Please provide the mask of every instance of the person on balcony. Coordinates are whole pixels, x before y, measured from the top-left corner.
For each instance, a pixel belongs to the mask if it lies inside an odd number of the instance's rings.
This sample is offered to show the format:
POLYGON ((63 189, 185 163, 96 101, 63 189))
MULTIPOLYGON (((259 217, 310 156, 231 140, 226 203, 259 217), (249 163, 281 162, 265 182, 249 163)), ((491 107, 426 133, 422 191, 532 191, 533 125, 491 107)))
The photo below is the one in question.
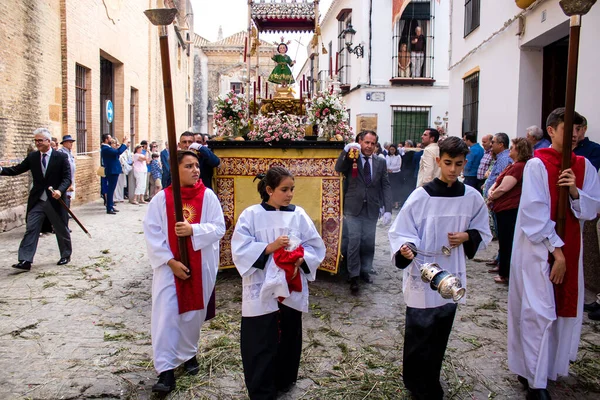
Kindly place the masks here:
POLYGON ((407 49, 407 43, 400 43, 400 49, 398 53, 398 76, 401 78, 407 78, 411 76, 410 71, 411 60, 411 56, 407 49))
POLYGON ((422 28, 418 26, 415 29, 415 34, 411 40, 411 53, 412 73, 413 77, 422 77, 422 73, 424 61, 425 49, 425 37, 422 33, 422 28))

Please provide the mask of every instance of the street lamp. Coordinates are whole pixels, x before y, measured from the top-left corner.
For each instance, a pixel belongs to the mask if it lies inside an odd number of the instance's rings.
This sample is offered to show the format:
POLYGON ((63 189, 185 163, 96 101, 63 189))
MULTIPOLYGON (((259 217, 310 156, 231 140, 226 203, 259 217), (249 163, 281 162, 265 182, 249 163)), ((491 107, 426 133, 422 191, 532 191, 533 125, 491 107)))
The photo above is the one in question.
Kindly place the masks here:
POLYGON ((351 23, 349 23, 346 28, 340 33, 339 38, 344 38, 347 51, 352 54, 356 54, 357 58, 362 58, 364 55, 364 48, 362 44, 358 44, 353 49, 352 42, 353 36, 356 34, 356 30, 354 30, 351 23), (349 40, 347 39, 349 34, 349 40))
MULTIPOLYGON (((588 13, 591 8, 596 2, 596 0, 561 0, 559 4, 565 14, 570 17, 570 27, 566 89, 563 142, 561 170, 569 169, 571 165, 571 148, 575 107, 578 61, 579 45, 581 22, 582 16, 588 13)), ((568 188, 566 186, 560 188, 557 214, 556 229, 558 234, 563 238, 565 226, 568 195, 568 188)))

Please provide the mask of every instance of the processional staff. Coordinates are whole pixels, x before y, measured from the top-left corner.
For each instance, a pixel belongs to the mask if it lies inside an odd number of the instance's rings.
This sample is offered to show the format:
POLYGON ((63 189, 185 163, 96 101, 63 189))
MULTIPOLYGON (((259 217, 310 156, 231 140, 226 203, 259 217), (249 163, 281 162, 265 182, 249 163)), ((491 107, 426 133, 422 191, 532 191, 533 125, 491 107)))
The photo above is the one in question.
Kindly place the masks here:
MULTIPOLYGON (((588 13, 591 8, 596 2, 596 0, 561 0, 559 3, 564 13, 570 17, 570 28, 566 91, 562 156, 561 171, 571 167, 571 158, 572 150, 571 145, 572 141, 577 79, 579 44, 580 32, 582 16, 588 13)), ((559 193, 556 227, 557 232, 564 240, 564 233, 568 201, 567 203, 569 190, 566 186, 560 188, 559 193)))
MULTIPOLYGON (((174 200, 174 205, 177 222, 184 222, 179 175, 179 170, 177 160, 177 143, 175 121, 169 50, 168 45, 168 32, 167 27, 173 22, 178 11, 176 8, 165 8, 163 9, 152 9, 144 11, 144 13, 153 25, 159 26, 159 36, 164 94, 166 112, 170 170, 171 174, 171 182, 174 200)), ((178 237, 178 246, 180 257, 180 262, 189 268, 186 241, 186 237, 178 237)))

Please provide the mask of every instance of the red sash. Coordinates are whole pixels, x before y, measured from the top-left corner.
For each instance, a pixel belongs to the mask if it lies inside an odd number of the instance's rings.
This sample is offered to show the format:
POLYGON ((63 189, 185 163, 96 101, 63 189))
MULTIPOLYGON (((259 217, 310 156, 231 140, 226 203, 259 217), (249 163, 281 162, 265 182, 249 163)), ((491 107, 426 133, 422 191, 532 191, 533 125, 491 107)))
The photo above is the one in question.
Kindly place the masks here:
MULTIPOLYGON (((566 272, 562 284, 554 285, 555 301, 557 316, 575 318, 577 314, 579 261, 581 238, 580 222, 569 208, 566 214, 565 231, 563 239, 565 245, 561 248, 566 260, 566 272)), ((549 189, 551 200, 551 220, 556 221, 558 205, 559 187, 556 183, 561 172, 561 153, 551 148, 546 148, 535 151, 535 156, 543 162, 548 174, 549 189)), ((577 188, 582 189, 585 173, 585 158, 571 153, 571 168, 575 175, 577 188)))
MULTIPOLYGON (((295 262, 300 258, 304 256, 304 248, 301 246, 292 251, 287 251, 283 248, 276 250, 273 254, 273 258, 276 265, 280 268, 285 271, 286 279, 288 286, 290 292, 294 291, 298 292, 302 292, 302 283, 300 273, 297 274, 295 278, 292 278, 295 270, 295 262)), ((280 301, 283 301, 283 298, 279 298, 280 301)))
MULTIPOLYGON (((186 281, 175 276, 175 281, 179 311, 180 314, 191 311, 204 309, 202 278, 202 258, 201 251, 194 251, 190 237, 186 237, 186 242, 189 264, 185 266, 190 270, 191 276, 186 281)), ((187 222, 191 224, 199 223, 201 218, 204 194, 206 188, 200 179, 194 187, 181 187, 181 194, 183 206, 183 215, 187 222)), ((175 233, 175 225, 176 221, 172 188, 172 185, 164 189, 165 194, 168 228, 168 237, 169 245, 175 259, 179 261, 180 257, 178 246, 178 238, 175 233)))

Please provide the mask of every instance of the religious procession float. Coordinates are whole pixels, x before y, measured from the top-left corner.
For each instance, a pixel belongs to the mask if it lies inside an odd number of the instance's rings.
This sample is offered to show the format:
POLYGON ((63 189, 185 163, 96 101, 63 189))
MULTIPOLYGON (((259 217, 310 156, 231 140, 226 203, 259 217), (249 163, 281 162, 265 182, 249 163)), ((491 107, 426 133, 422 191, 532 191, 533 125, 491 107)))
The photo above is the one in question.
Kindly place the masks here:
POLYGON ((244 83, 244 90, 239 93, 231 92, 219 96, 214 105, 214 126, 217 137, 208 144, 221 161, 214 175, 214 189, 221 202, 226 222, 227 230, 221 242, 220 268, 234 268, 230 243, 238 216, 247 207, 257 202, 255 175, 266 172, 271 166, 282 166, 291 171, 295 177, 294 203, 304 208, 312 219, 326 245, 326 255, 320 269, 337 274, 342 232, 342 179, 335 169, 335 163, 345 144, 355 138, 349 125, 346 107, 333 80, 330 85, 315 90, 315 82, 303 76, 299 83, 299 98, 295 98, 292 85, 296 83, 290 68, 295 63, 287 54, 288 44, 282 36, 271 59, 277 64, 263 83, 258 60, 259 33, 314 32, 312 47, 317 49, 320 40, 319 13, 319 1, 306 1, 280 2, 260 0, 249 1, 248 28, 244 56, 249 76, 244 83), (270 84, 274 93, 268 96, 270 84))

